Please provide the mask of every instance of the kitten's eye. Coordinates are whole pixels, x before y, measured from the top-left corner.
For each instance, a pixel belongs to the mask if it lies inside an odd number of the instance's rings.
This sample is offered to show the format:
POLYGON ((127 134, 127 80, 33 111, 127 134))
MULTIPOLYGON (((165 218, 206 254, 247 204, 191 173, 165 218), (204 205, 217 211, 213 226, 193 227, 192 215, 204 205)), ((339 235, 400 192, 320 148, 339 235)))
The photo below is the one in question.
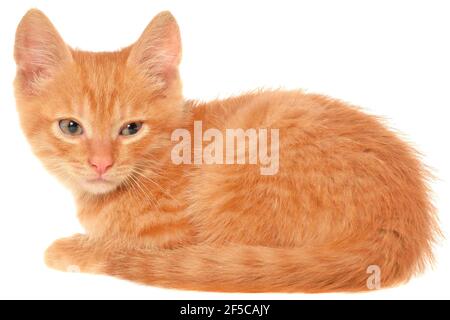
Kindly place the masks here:
POLYGON ((131 122, 123 127, 120 132, 120 135, 127 136, 133 135, 137 133, 141 128, 142 127, 142 123, 140 122, 131 122))
POLYGON ((62 132, 68 135, 76 136, 77 135, 81 135, 83 132, 83 130, 80 124, 79 124, 75 121, 70 119, 67 119, 59 121, 59 126, 62 132))

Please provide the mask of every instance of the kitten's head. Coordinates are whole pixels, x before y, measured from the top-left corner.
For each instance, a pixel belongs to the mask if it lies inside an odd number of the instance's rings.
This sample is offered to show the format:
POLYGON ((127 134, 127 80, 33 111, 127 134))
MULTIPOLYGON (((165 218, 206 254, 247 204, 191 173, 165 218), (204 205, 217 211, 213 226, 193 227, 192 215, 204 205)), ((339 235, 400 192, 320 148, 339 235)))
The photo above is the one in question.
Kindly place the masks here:
POLYGON ((93 53, 74 50, 67 46, 46 16, 38 10, 30 10, 23 18, 17 29, 14 55, 17 66, 15 85, 17 105, 23 129, 34 151, 47 168, 75 190, 97 194, 110 192, 144 170, 152 170, 158 152, 170 143, 170 133, 181 122, 183 103, 178 70, 181 54, 180 36, 176 21, 170 13, 164 12, 155 17, 135 44, 118 52, 108 53, 93 53))

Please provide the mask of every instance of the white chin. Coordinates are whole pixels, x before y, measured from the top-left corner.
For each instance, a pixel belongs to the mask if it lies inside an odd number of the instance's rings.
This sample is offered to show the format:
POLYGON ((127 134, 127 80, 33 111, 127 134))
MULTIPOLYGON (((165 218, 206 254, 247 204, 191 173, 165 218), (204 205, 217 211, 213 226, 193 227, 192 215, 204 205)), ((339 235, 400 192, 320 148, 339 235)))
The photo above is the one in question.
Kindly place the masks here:
POLYGON ((86 191, 93 194, 103 194, 108 193, 115 190, 118 186, 114 183, 110 182, 97 181, 95 182, 86 182, 82 183, 82 188, 86 191))

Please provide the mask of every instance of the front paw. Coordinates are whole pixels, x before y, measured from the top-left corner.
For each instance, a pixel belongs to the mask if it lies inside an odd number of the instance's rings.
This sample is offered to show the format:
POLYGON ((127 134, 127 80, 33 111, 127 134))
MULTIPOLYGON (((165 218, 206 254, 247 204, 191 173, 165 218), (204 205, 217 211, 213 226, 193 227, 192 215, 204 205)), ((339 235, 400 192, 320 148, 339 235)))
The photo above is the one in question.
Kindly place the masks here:
POLYGON ((76 235, 69 237, 56 240, 45 252, 45 262, 48 267, 62 271, 71 272, 77 272, 86 271, 86 265, 89 259, 86 255, 86 246, 88 242, 86 236, 77 233, 76 235))

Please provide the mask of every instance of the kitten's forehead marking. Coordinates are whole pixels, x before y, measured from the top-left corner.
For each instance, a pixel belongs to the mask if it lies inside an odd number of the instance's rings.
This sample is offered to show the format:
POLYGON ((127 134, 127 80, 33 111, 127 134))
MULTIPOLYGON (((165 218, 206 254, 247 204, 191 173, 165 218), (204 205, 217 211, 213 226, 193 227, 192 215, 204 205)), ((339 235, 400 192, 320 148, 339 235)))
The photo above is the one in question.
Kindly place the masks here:
POLYGON ((79 113, 86 123, 83 125, 90 127, 88 131, 87 137, 92 138, 95 136, 109 137, 111 132, 119 121, 121 117, 121 104, 116 93, 114 91, 108 92, 109 91, 92 90, 86 90, 86 92, 81 103, 78 105, 79 113))

